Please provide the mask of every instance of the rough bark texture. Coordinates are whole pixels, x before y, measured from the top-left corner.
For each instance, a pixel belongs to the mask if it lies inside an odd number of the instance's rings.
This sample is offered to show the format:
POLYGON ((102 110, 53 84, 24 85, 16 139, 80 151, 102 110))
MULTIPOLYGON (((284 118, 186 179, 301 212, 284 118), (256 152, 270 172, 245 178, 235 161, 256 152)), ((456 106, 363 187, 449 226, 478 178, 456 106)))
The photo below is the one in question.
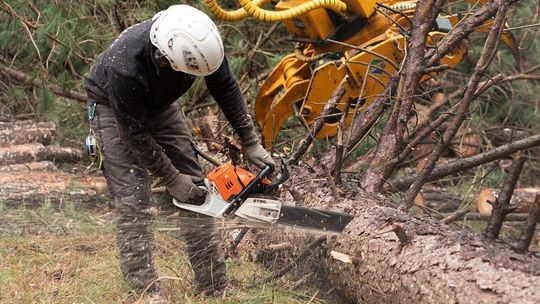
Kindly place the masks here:
POLYGON ((526 251, 529 247, 534 236, 536 227, 538 222, 540 218, 540 195, 536 195, 534 204, 532 205, 531 210, 528 215, 526 223, 515 246, 516 250, 520 252, 526 251))
POLYGON ((489 66, 497 50, 509 5, 503 2, 497 12, 494 22, 487 38, 482 52, 468 83, 463 97, 454 116, 451 120, 448 128, 446 129, 436 147, 430 154, 427 162, 418 177, 411 185, 404 195, 400 208, 405 209, 412 207, 414 199, 429 176, 436 164, 442 153, 454 138, 462 124, 465 120, 469 111, 469 107, 474 99, 479 84, 484 73, 489 66))
MULTIPOLYGON (((480 237, 449 225, 444 225, 434 219, 426 217, 416 217, 390 207, 386 198, 367 194, 359 191, 355 185, 344 183, 343 188, 344 199, 339 203, 334 203, 333 208, 353 214, 355 218, 338 238, 329 241, 323 252, 312 261, 315 266, 326 275, 325 282, 340 290, 348 301, 352 303, 510 303, 539 303, 540 296, 540 259, 530 254, 517 254, 504 244, 485 240, 480 237), (402 225, 410 241, 402 247, 395 233, 381 233, 390 222, 402 225), (331 250, 362 259, 357 266, 330 258, 331 250)), ((295 197, 304 199, 295 202, 300 205, 322 208, 333 200, 331 192, 324 184, 306 183, 300 181, 314 178, 300 174, 291 174, 295 177, 288 184, 301 185, 295 188, 295 197)))
POLYGON ((106 184, 103 176, 93 176, 80 173, 81 168, 74 168, 67 172, 60 171, 55 164, 76 163, 82 159, 82 152, 76 149, 58 146, 48 146, 54 134, 55 124, 43 122, 24 121, 0 122, 0 202, 5 202, 8 206, 33 205, 41 205, 45 202, 51 202, 61 206, 64 202, 98 203, 104 200, 106 189, 106 184))
POLYGON ((58 169, 57 168, 53 162, 47 161, 42 161, 38 162, 34 162, 19 164, 0 166, 0 172, 18 172, 39 171, 55 171, 58 169))
POLYGON ((27 128, 42 128, 55 130, 56 128, 54 124, 49 122, 37 122, 30 120, 17 120, 15 121, 1 121, 0 124, 0 129, 1 131, 8 130, 19 130, 27 128))

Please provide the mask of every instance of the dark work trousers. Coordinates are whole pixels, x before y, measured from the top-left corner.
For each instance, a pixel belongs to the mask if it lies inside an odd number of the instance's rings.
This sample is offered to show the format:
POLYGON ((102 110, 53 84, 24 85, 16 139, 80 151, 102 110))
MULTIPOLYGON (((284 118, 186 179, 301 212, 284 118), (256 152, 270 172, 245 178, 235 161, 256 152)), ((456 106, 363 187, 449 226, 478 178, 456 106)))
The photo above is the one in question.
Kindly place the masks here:
MULTIPOLYGON (((126 280, 138 288, 145 288, 157 279, 158 275, 153 262, 154 240, 152 229, 153 213, 148 172, 140 163, 135 154, 128 149, 119 136, 112 110, 109 106, 98 104, 96 115, 89 123, 97 136, 104 159, 104 172, 109 190, 114 197, 118 215, 117 226, 117 244, 120 254, 120 264, 122 273, 126 280)), ((226 269, 222 250, 214 219, 210 217, 198 215, 187 211, 181 211, 183 219, 180 223, 181 232, 186 244, 188 256, 194 273, 198 291, 211 292, 221 290, 227 286, 226 269)), ((197 176, 203 176, 191 139, 191 134, 177 103, 164 111, 148 118, 151 133, 156 142, 162 147, 174 166, 182 173, 197 176)))

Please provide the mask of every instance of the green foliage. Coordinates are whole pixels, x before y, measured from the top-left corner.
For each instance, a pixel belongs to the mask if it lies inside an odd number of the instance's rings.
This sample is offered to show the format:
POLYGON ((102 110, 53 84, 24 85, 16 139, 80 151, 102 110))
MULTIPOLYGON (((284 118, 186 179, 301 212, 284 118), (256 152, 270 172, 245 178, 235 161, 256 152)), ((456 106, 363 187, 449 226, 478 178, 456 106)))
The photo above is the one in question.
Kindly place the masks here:
MULTIPOLYGON (((125 11, 140 21, 150 18, 157 12, 179 2, 174 0, 142 1, 129 0, 125 1, 106 0, 94 1, 87 0, 77 1, 31 1, 13 0, 6 4, 0 4, 0 17, 3 21, 0 25, 0 47, 3 51, 0 57, 0 63, 8 65, 46 84, 56 84, 68 89, 74 89, 82 92, 82 77, 89 69, 97 55, 104 50, 119 33, 120 27, 117 13, 125 11)), ((35 113, 40 120, 52 121, 58 125, 57 139, 64 144, 74 140, 81 141, 87 131, 87 126, 84 107, 54 95, 45 88, 36 88, 10 83, 4 87, 0 86, 0 116, 15 116, 19 114, 35 113)), ((220 29, 232 69, 239 79, 246 73, 250 76, 256 75, 275 64, 280 57, 273 52, 262 52, 262 45, 257 49, 253 49, 257 39, 272 24, 256 22, 252 19, 236 23, 228 23, 216 21, 220 29), (252 60, 246 60, 246 56, 252 51, 252 60)), ((204 82, 198 80, 187 96, 183 96, 183 102, 190 102, 193 96, 204 96, 204 82)), ((251 90, 245 95, 251 103, 256 93, 256 85, 251 84, 251 90)), ((206 10, 203 0, 197 0, 187 3, 201 9, 206 10)), ((236 1, 219 1, 226 7, 237 7, 236 1)), ((249 78, 244 80, 243 86, 255 80, 249 78)), ((270 47, 282 50, 272 42, 270 47)), ((203 103, 208 101, 196 99, 199 103, 203 103)))
POLYGON ((101 1, 96 8, 94 1, 65 1, 60 2, 38 1, 29 6, 27 1, 10 1, 9 7, 5 4, 0 14, 2 19, 8 21, 2 23, 0 34, 0 47, 4 50, 8 60, 15 59, 14 66, 32 75, 62 80, 61 85, 71 88, 77 87, 80 81, 80 77, 87 69, 94 56, 98 52, 112 39, 114 32, 102 22, 108 19, 105 13, 111 10, 113 1, 101 1), (33 69, 27 69, 27 67, 32 65, 33 69))
MULTIPOLYGON (((481 123, 479 127, 485 127, 493 125, 515 126, 540 131, 540 113, 538 109, 538 93, 540 86, 537 81, 520 80, 509 82, 493 88, 486 93, 475 105, 481 123)), ((540 38, 538 34, 538 26, 514 30, 510 31, 515 37, 520 50, 522 71, 526 71, 540 64, 540 57, 535 55, 540 51, 540 38)), ((501 42, 498 53, 493 60, 490 69, 485 78, 499 74, 506 76, 519 72, 517 62, 510 48, 501 42)), ((521 5, 514 8, 509 15, 508 22, 510 28, 534 23, 540 21, 535 19, 532 1, 526 1, 521 5)), ((476 34, 473 43, 473 50, 471 56, 478 59, 486 34, 476 34)), ((473 58, 470 62, 476 62, 473 58)), ((468 68, 473 68, 469 64, 468 68)))

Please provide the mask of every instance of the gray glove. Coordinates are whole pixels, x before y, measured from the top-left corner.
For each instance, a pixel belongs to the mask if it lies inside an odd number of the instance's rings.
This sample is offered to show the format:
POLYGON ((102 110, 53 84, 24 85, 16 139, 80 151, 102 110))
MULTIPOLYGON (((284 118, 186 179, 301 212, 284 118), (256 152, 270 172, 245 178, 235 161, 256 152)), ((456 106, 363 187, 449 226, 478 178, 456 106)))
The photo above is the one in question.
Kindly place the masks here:
POLYGON ((272 157, 270 156, 269 152, 264 149, 262 145, 258 143, 252 146, 245 147, 245 154, 250 161, 261 169, 267 166, 270 166, 272 172, 275 168, 276 164, 272 157))
POLYGON ((174 198, 180 203, 184 203, 200 205, 204 202, 206 192, 200 189, 195 183, 203 182, 203 178, 179 173, 167 184, 166 183, 166 188, 170 195, 174 198))

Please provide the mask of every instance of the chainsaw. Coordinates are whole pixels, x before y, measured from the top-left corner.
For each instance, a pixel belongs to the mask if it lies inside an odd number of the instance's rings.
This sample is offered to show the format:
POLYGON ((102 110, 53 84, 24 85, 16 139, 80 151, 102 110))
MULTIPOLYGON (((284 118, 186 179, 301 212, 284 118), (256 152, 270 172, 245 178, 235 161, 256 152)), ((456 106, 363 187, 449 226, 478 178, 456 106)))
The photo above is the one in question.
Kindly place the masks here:
POLYGON ((273 182, 267 178, 272 169, 268 166, 262 169, 257 175, 231 164, 224 164, 211 171, 204 180, 204 184, 198 186, 208 192, 203 204, 197 205, 181 203, 173 199, 173 203, 179 208, 225 220, 238 220, 250 223, 255 226, 270 227, 284 226, 333 233, 340 233, 353 218, 350 214, 331 211, 292 206, 285 206, 277 197, 267 194, 272 192, 290 177, 286 164, 282 163, 280 173, 273 182))

